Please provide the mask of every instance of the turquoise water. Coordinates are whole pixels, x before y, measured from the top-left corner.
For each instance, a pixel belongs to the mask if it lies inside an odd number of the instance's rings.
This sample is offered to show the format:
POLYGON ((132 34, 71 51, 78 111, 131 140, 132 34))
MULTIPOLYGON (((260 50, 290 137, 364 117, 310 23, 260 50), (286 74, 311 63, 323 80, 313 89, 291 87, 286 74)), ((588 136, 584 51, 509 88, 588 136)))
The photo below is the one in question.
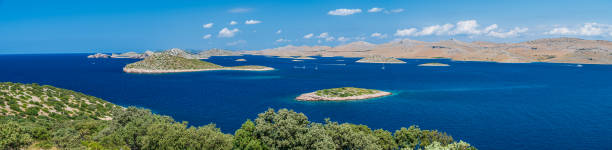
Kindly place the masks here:
POLYGON ((612 93, 612 65, 585 65, 532 63, 528 64, 507 64, 480 62, 455 62, 447 60, 422 60, 408 59, 406 64, 386 64, 383 71, 381 64, 368 64, 352 63, 357 59, 336 57, 295 62, 285 59, 257 56, 231 57, 213 57, 209 61, 222 65, 262 65, 274 67, 278 70, 265 72, 220 71, 149 75, 123 73, 121 69, 125 64, 137 61, 132 59, 87 59, 85 54, 56 54, 52 55, 0 55, 0 81, 48 84, 89 94, 123 106, 131 105, 149 108, 160 114, 169 115, 178 120, 184 120, 193 125, 216 123, 224 132, 231 133, 248 118, 252 119, 268 108, 287 108, 304 113, 313 121, 322 122, 326 117, 336 121, 368 125, 372 128, 394 130, 415 124, 425 129, 436 129, 447 132, 457 139, 465 140, 481 149, 612 149, 612 93), (368 100, 341 102, 300 102, 292 99, 300 94, 324 88, 342 87, 351 86, 384 90, 394 92, 391 96, 368 100), (417 67, 416 65, 428 62, 446 62, 452 67, 417 67), (238 58, 246 58, 248 62, 234 62, 238 58))

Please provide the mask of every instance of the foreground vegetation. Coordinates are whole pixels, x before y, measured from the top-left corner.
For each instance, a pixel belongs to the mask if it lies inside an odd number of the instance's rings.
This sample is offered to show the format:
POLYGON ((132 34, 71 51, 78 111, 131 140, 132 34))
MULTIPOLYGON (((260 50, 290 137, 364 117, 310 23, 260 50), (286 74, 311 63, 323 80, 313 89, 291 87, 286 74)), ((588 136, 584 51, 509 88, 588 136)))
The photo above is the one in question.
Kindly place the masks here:
MULTIPOLYGON (((271 109, 259 114, 257 118, 252 121, 247 119, 239 129, 235 131, 234 135, 222 133, 214 124, 196 127, 190 125, 186 122, 178 122, 167 116, 157 115, 146 109, 131 107, 126 108, 114 107, 110 111, 111 120, 101 120, 96 117, 73 117, 55 118, 47 117, 23 116, 18 113, 5 114, 0 117, 0 149, 19 149, 23 148, 34 149, 129 149, 137 150, 142 149, 212 149, 216 150, 243 149, 257 150, 270 149, 369 149, 377 150, 406 149, 415 149, 436 150, 440 149, 457 150, 471 150, 475 148, 462 141, 457 142, 450 136, 445 133, 434 130, 423 130, 416 126, 398 129, 393 133, 380 129, 373 130, 364 125, 334 122, 326 119, 325 123, 310 122, 304 114, 285 109, 275 110, 271 109)), ((70 93, 73 91, 65 90, 64 92, 70 93)), ((27 90, 21 91, 27 93, 27 90)))

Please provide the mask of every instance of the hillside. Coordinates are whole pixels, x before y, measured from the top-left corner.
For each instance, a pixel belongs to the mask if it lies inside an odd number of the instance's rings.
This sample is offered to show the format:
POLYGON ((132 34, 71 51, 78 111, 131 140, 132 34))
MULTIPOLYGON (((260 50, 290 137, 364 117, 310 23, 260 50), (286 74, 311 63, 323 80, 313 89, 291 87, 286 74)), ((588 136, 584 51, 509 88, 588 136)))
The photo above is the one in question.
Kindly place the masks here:
POLYGON ((202 51, 197 54, 197 56, 201 59, 206 59, 212 56, 241 56, 241 54, 237 52, 227 50, 217 49, 209 49, 211 50, 202 51))
POLYGON ((143 60, 133 63, 126 65, 123 70, 128 73, 162 73, 185 72, 205 71, 216 70, 233 70, 256 71, 261 71, 274 70, 273 68, 262 66, 249 65, 247 66, 242 66, 226 67, 203 61, 196 59, 187 59, 185 58, 161 53, 163 54, 156 54, 143 60))
POLYGON ((41 117, 48 117, 56 119, 74 118, 81 117, 100 119, 109 119, 110 112, 113 108, 120 107, 98 98, 73 91, 54 87, 46 85, 42 86, 35 84, 25 84, 5 82, 0 84, 0 107, 1 108, 0 116, 32 117, 36 118, 41 117))
POLYGON ((612 64, 612 42, 600 40, 587 40, 575 38, 551 38, 515 43, 499 43, 475 41, 476 42, 464 42, 456 40, 448 40, 436 42, 425 42, 406 39, 396 40, 378 45, 360 41, 334 47, 316 46, 288 46, 277 48, 252 51, 245 51, 246 54, 281 56, 324 56, 365 57, 373 55, 378 55, 386 57, 417 59, 446 58, 462 61, 487 61, 509 63, 519 63, 540 62, 563 63, 598 64, 612 64))
POLYGON ((403 61, 395 58, 387 57, 376 55, 371 55, 373 56, 368 56, 361 59, 355 62, 364 63, 407 63, 403 61))

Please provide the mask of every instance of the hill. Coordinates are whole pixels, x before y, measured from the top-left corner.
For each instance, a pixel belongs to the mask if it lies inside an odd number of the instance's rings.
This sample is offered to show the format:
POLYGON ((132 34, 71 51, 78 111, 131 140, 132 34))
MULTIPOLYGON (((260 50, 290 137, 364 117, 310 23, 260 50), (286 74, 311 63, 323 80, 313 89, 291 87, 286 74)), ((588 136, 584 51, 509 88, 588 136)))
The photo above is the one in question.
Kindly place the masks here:
POLYGON ((77 118, 81 117, 97 119, 109 119, 110 111, 115 108, 120 107, 98 98, 73 91, 54 87, 46 85, 42 86, 35 84, 25 84, 5 82, 0 84, 0 108, 2 108, 0 116, 15 116, 23 118, 30 117, 30 118, 47 117, 55 119, 77 118))
POLYGON ((279 56, 333 56, 356 57, 365 57, 373 55, 378 55, 386 57, 417 59, 446 58, 462 61, 487 61, 507 63, 521 63, 540 62, 563 63, 598 64, 612 64, 612 42, 601 40, 587 40, 575 38, 548 38, 516 43, 499 43, 475 41, 476 42, 464 42, 456 40, 448 40, 436 42, 428 42, 405 39, 397 40, 377 45, 364 42, 355 42, 334 47, 314 46, 306 46, 296 47, 294 46, 243 52, 249 54, 279 56))
POLYGON ((162 73, 185 72, 207 71, 216 70, 233 70, 256 71, 261 71, 274 70, 273 68, 262 66, 248 65, 250 66, 244 66, 226 67, 203 61, 196 59, 189 59, 177 56, 161 53, 163 54, 156 54, 152 56, 148 57, 143 60, 133 63, 127 65, 123 68, 124 72, 131 73, 162 73))

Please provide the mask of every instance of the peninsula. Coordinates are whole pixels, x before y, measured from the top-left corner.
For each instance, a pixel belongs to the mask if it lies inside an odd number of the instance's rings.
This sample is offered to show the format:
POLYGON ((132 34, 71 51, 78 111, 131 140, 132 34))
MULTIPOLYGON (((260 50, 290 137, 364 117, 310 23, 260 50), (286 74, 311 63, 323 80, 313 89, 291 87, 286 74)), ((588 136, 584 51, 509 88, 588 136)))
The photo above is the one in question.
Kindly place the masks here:
POLYGON ((405 62, 395 58, 390 57, 386 57, 378 55, 373 55, 361 59, 355 62, 362 63, 397 63, 395 64, 402 63, 407 63, 405 62))
POLYGON ((123 69, 124 72, 129 73, 167 73, 190 72, 208 71, 221 70, 229 70, 252 71, 265 71, 274 70, 274 68, 262 66, 257 66, 253 65, 243 66, 226 67, 214 64, 209 62, 203 61, 196 59, 189 59, 177 56, 166 54, 155 54, 144 59, 140 61, 126 65, 123 69))
POLYGON ((374 98, 386 96, 390 95, 393 93, 378 90, 358 88, 352 87, 342 87, 340 88, 335 88, 319 90, 314 92, 308 93, 303 94, 297 97, 296 100, 307 101, 339 101, 354 100, 358 100, 374 98))
POLYGON ((451 65, 440 63, 423 63, 425 64, 420 64, 417 66, 434 66, 443 67, 447 67, 451 65))

